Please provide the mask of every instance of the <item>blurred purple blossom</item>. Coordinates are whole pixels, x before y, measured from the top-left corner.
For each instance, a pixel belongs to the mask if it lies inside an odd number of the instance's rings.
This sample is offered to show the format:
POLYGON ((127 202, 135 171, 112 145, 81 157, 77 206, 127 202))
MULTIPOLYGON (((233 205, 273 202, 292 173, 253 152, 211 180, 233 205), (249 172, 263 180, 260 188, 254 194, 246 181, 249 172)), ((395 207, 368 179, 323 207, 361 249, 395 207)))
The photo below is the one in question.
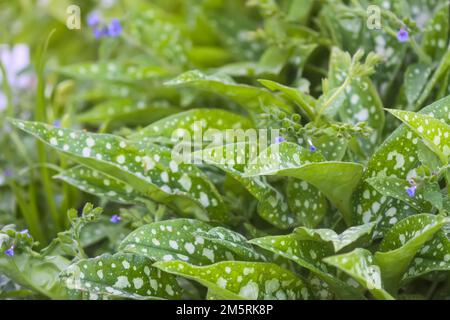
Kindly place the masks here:
POLYGON ((313 144, 311 140, 308 140, 309 148, 310 152, 315 152, 317 149, 313 144))
POLYGON ((119 37, 122 31, 122 27, 119 19, 115 18, 113 18, 108 26, 108 36, 113 37, 119 37))
POLYGON ((401 28, 398 32, 397 34, 397 38, 399 42, 407 42, 409 39, 409 34, 407 30, 403 28, 401 28))
POLYGON ((5 254, 11 257, 15 256, 14 255, 14 248, 12 245, 10 248, 5 251, 5 254))
POLYGON ((121 217, 118 215, 116 214, 112 216, 110 220, 110 222, 115 223, 119 223, 121 221, 121 217))
POLYGON ((87 17, 86 21, 88 26, 92 27, 95 26, 99 24, 101 19, 100 20, 100 16, 97 11, 96 13, 95 11, 93 12, 91 12, 87 17))
POLYGON ((279 136, 275 138, 275 143, 281 143, 286 141, 286 140, 283 136, 279 136))

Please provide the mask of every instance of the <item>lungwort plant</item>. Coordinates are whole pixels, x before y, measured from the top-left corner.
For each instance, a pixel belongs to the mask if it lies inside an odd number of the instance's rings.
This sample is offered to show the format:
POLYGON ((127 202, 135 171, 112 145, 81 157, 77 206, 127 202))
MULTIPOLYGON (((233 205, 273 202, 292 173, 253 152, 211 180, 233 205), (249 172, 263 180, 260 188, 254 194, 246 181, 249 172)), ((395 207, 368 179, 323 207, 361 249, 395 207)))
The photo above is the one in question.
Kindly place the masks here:
POLYGON ((9 299, 450 299, 450 85, 449 4, 446 0, 413 0, 409 1, 219 0, 112 1, 95 7, 86 2, 77 16, 67 17, 67 3, 57 0, 42 2, 5 2, 0 5, 0 18, 13 26, 1 40, 0 147, 0 298, 9 299), (81 18, 81 30, 66 28, 66 19, 81 18))

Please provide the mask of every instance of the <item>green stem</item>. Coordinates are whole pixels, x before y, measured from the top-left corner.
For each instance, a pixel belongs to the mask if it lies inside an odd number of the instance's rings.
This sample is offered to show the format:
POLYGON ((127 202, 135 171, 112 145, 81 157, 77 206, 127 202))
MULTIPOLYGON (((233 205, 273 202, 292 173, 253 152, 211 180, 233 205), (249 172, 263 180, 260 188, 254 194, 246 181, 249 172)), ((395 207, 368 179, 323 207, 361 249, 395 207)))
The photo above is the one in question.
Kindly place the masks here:
POLYGON ((435 71, 431 79, 421 94, 415 105, 413 110, 416 111, 420 110, 423 104, 427 99, 431 93, 437 82, 441 77, 442 75, 446 73, 450 65, 450 46, 449 46, 446 53, 443 57, 439 65, 435 71))
MULTIPOLYGON (((36 70, 38 79, 37 83, 36 104, 36 112, 35 117, 37 121, 46 122, 46 109, 44 69, 45 61, 45 56, 49 43, 50 39, 54 33, 54 29, 47 38, 39 53, 37 60, 37 66, 36 70)), ((41 166, 41 178, 48 206, 56 231, 61 230, 63 226, 60 219, 55 201, 54 193, 50 177, 49 172, 46 166, 41 166)), ((47 161, 47 158, 45 146, 43 143, 38 141, 37 144, 38 158, 40 163, 44 165, 47 161)))

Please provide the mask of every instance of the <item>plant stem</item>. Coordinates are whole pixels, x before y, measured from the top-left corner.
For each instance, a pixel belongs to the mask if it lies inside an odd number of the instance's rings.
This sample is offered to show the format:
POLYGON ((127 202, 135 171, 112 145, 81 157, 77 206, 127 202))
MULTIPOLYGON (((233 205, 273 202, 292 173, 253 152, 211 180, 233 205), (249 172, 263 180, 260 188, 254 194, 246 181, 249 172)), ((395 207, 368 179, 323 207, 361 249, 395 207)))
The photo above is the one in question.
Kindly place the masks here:
MULTIPOLYGON (((37 57, 37 65, 36 69, 37 75, 36 109, 35 120, 42 122, 46 122, 46 113, 45 84, 44 72, 45 58, 45 54, 47 50, 50 39, 54 32, 54 29, 48 36, 37 57)), ((41 166, 41 178, 48 206, 54 225, 56 231, 62 230, 62 226, 55 201, 54 194, 48 170, 46 166, 41 166)), ((40 163, 44 165, 47 161, 47 158, 45 146, 43 143, 38 141, 37 144, 38 158, 40 163)))

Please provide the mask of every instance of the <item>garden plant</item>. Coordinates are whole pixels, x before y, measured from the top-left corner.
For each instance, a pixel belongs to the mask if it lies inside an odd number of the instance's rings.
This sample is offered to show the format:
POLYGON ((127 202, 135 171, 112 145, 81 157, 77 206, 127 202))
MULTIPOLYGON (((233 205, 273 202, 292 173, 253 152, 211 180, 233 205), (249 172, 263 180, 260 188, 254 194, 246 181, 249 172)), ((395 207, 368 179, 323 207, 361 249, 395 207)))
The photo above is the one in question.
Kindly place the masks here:
POLYGON ((443 0, 204 0, 102 1, 1 1, 0 16, 3 26, 0 43, 0 299, 240 299, 279 300, 450 299, 450 90, 449 1, 443 0))

